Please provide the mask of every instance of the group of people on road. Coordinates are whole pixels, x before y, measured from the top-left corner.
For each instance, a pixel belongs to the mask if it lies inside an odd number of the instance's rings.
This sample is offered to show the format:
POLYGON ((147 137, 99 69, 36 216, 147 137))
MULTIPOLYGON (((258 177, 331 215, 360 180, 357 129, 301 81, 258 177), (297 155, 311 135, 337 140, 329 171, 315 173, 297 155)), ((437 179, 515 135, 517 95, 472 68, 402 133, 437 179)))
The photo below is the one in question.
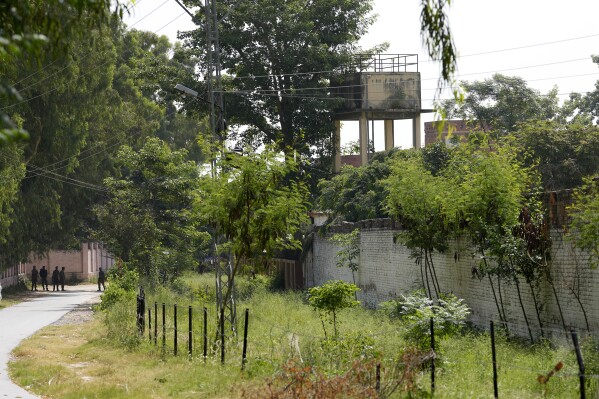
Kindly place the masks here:
MULTIPOLYGON (((44 265, 38 272, 35 265, 34 265, 31 272, 32 291, 37 291, 37 287, 38 275, 40 279, 43 291, 49 291, 48 282, 48 271, 44 265)), ((57 265, 52 273, 51 278, 53 288, 52 291, 65 291, 65 282, 66 278, 65 273, 65 266, 59 271, 57 265)))
MULTIPOLYGON (((40 278, 43 291, 50 291, 48 285, 48 271, 44 265, 39 271, 33 264, 31 275, 32 291, 37 291, 38 276, 40 278)), ((52 291, 65 291, 65 266, 59 271, 57 265, 52 273, 51 278, 53 288, 52 291)), ((106 275, 100 266, 98 273, 98 291, 105 290, 105 285, 106 275)))

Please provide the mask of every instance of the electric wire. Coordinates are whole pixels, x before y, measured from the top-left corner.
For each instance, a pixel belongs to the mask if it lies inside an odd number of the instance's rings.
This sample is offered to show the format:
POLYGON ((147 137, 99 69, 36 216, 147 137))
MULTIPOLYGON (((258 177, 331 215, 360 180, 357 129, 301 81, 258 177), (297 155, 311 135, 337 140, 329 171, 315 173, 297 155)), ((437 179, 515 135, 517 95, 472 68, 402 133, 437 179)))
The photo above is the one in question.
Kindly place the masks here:
MULTIPOLYGON (((430 88, 410 89, 400 88, 400 86, 405 85, 414 86, 413 82, 405 81, 391 83, 376 83, 345 85, 333 86, 329 85, 310 87, 301 87, 290 89, 294 92, 314 90, 334 89, 353 88, 360 88, 376 86, 393 87, 397 88, 403 91, 435 91, 439 88, 430 88)), ((526 82, 572 78, 578 77, 599 75, 599 72, 570 75, 566 75, 534 79, 527 79, 526 82)), ((246 93, 270 93, 268 92, 274 93, 285 92, 285 90, 277 89, 249 89, 245 90, 238 90, 228 91, 222 90, 214 92, 221 93, 243 92, 246 93)), ((369 93, 381 93, 384 91, 369 91, 369 93)))
MULTIPOLYGON (((34 172, 38 172, 29 176, 25 176, 23 180, 27 179, 31 177, 42 176, 52 178, 50 179, 61 181, 81 187, 88 188, 99 191, 108 191, 105 188, 64 176, 53 171, 58 170, 68 166, 69 165, 65 165, 53 170, 46 170, 48 166, 44 167, 31 166, 34 172), (49 173, 59 177, 65 180, 60 180, 56 177, 48 176, 49 173)), ((15 104, 2 108, 2 110, 26 102, 47 94, 56 90, 64 85, 59 85, 53 89, 34 97, 16 104, 15 104)), ((129 29, 144 19, 164 5, 169 0, 166 0, 135 23, 129 29)), ((156 33, 172 23, 185 13, 182 13, 164 25, 153 33, 156 33)), ((49 165, 50 167, 67 161, 73 158, 80 156, 80 153, 49 165)), ((88 158, 119 144, 117 142, 107 148, 103 148, 100 152, 94 153, 82 159, 88 158)), ((107 60, 105 63, 101 64, 81 75, 81 76, 85 76, 107 63, 107 60)))
MULTIPOLYGON (((29 102, 33 100, 51 93, 65 86, 63 84, 59 84, 59 85, 40 94, 18 102, 0 108, 3 111, 10 108, 29 102)), ((78 76, 80 77, 84 77, 90 74, 100 68, 106 65, 110 61, 108 58, 105 62, 101 63, 85 72, 78 76)), ((139 20, 134 24, 130 27, 126 28, 129 30, 138 23, 154 12, 168 2, 168 0, 166 0, 148 14, 139 20)), ((181 13, 176 17, 172 20, 157 30, 152 33, 156 33, 163 29, 172 23, 177 19, 181 17, 185 13, 181 13)), ((40 84, 47 79, 55 75, 56 73, 45 78, 35 82, 35 83, 26 87, 28 89, 40 84)), ((69 67, 73 62, 70 62, 59 71, 61 71, 69 67)))
MULTIPOLYGON (((48 64, 24 78, 14 83, 12 86, 15 87, 19 84, 38 74, 42 72, 60 60, 59 58, 55 58, 52 62, 48 64)), ((74 61, 69 62, 62 68, 50 75, 42 79, 38 80, 26 87, 19 89, 19 91, 23 91, 28 89, 56 75, 69 67, 74 61)), ((134 24, 132 26, 142 21, 167 2, 169 0, 165 0, 164 2, 134 24)), ((132 5, 131 8, 132 9, 144 0, 140 0, 132 5)))
MULTIPOLYGON (((33 72, 29 75, 12 84, 13 88, 14 87, 21 83, 38 74, 42 72, 60 60, 57 58, 50 63, 41 68, 33 72)), ((140 4, 143 0, 138 0, 138 1, 132 4, 131 8, 126 7, 128 12, 136 6, 140 4)))

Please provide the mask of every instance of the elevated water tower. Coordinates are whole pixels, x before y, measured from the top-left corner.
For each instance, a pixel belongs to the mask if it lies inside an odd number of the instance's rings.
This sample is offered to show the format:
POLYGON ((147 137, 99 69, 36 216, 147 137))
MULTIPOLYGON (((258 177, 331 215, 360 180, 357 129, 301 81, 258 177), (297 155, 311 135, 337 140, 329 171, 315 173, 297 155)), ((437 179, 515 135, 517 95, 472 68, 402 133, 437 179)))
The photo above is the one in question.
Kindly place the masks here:
POLYGON ((340 143, 340 133, 341 121, 359 121, 359 135, 361 162, 362 166, 368 162, 369 121, 378 120, 384 120, 385 151, 394 147, 394 120, 412 119, 412 139, 414 147, 421 147, 420 114, 433 111, 421 109, 421 81, 418 69, 418 54, 369 54, 355 56, 352 61, 345 69, 331 84, 331 95, 342 99, 342 105, 335 111, 334 118, 336 129, 335 138, 336 154, 334 166, 334 171, 338 172, 341 166, 340 143))

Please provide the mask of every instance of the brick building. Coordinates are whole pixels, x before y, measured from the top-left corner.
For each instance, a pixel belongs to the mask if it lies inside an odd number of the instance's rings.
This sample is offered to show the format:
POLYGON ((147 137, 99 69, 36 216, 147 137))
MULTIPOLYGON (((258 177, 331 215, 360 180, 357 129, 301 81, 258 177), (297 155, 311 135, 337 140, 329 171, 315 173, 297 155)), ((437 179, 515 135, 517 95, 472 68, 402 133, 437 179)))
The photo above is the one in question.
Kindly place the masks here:
POLYGON ((451 137, 461 141, 466 138, 468 134, 472 131, 480 130, 480 127, 468 121, 462 120, 446 120, 444 123, 443 128, 440 133, 437 127, 444 122, 439 121, 431 122, 424 122, 425 138, 425 146, 429 145, 441 140, 447 144, 449 143, 448 132, 451 127, 452 132, 451 137))
POLYGON ((97 276, 100 267, 107 271, 115 262, 114 257, 103 247, 102 243, 96 242, 86 242, 81 244, 80 250, 52 250, 43 255, 39 256, 34 254, 30 255, 30 261, 22 264, 22 272, 30 278, 33 264, 39 270, 44 265, 50 274, 57 265, 60 269, 64 266, 67 280, 83 281, 88 280, 93 276, 97 276))

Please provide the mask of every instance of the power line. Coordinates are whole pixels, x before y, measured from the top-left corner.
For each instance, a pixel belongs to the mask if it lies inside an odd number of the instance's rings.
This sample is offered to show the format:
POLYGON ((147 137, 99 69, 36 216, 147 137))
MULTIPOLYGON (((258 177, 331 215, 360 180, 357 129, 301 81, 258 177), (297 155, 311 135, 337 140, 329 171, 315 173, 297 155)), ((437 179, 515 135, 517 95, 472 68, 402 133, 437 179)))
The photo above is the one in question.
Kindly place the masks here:
MULTIPOLYGON (((399 88, 403 85, 413 85, 413 82, 403 81, 391 83, 371 83, 365 84, 345 85, 333 86, 329 85, 316 87, 306 87, 292 88, 291 91, 295 92, 315 90, 337 89, 350 88, 359 88, 377 86, 394 87, 403 91, 428 91, 439 90, 436 88, 429 88, 411 89, 399 88)), ((221 93, 245 93, 249 94, 254 93, 285 93, 285 90, 279 89, 249 89, 247 90, 223 91, 221 93)), ((594 73, 569 75, 526 80, 527 82, 547 80, 552 80, 570 78, 588 76, 599 75, 599 71, 594 73)), ((369 91, 369 93, 383 93, 387 91, 369 91)), ((496 72, 501 72, 501 70, 497 70, 496 72)))
MULTIPOLYGON (((109 191, 106 188, 86 182, 64 176, 56 173, 48 172, 53 174, 52 175, 44 174, 44 176, 53 180, 68 184, 82 188, 91 189, 97 191, 105 193, 109 191)), ((14 160, 15 158, 10 157, 5 154, 0 154, 2 156, 6 159, 14 160)), ((30 165, 33 169, 38 170, 43 170, 43 168, 40 168, 33 165, 30 165)))
MULTIPOLYGON (((283 93, 279 94, 273 93, 260 93, 237 91, 229 91, 224 94, 241 95, 253 95, 269 97, 281 97, 297 99, 316 100, 339 101, 364 101, 365 99, 361 97, 350 97, 328 96, 303 95, 299 94, 289 94, 283 93)), ((397 99, 377 100, 376 103, 391 103, 417 101, 417 99, 401 98, 403 99, 397 99)), ((571 92, 569 93, 556 93, 555 96, 567 96, 573 94, 587 94, 590 92, 571 92)), ((420 101, 449 100, 453 100, 453 96, 452 98, 439 99, 429 98, 421 98, 420 101)), ((538 96, 549 96, 552 94, 541 94, 538 96)), ((383 93, 382 91, 377 93, 383 93)))
MULTIPOLYGON (((74 63, 74 61, 70 61, 62 68, 50 75, 33 83, 19 91, 23 91, 31 88, 39 84, 56 75, 66 69, 74 63)), ((46 94, 48 94, 62 87, 64 85, 59 85, 59 86, 45 92, 37 96, 32 97, 26 100, 6 106, 0 109, 0 110, 4 110, 24 103, 38 98, 46 94)), ((126 29, 131 30, 135 26, 160 8, 169 1, 165 0, 164 2, 159 5, 143 17, 126 29)), ((42 71, 59 60, 57 59, 45 67, 24 79, 14 84, 13 86, 42 71)), ((107 64, 110 60, 106 60, 106 61, 93 68, 87 73, 82 74, 81 76, 86 76, 86 75, 107 64)), ((168 23, 158 30, 153 33, 156 33, 173 22, 183 14, 181 14, 173 20, 168 23)), ((144 0, 140 0, 135 4, 139 4, 139 3, 144 0)))
MULTIPOLYGON (((42 72, 60 60, 57 57, 55 60, 41 68, 37 70, 29 75, 14 83, 11 85, 14 87, 19 84, 38 74, 42 72)), ((132 9, 141 3, 144 0, 138 0, 138 1, 134 3, 131 7, 131 8, 132 9)), ((128 8, 127 9, 128 12, 131 9, 128 8)))
MULTIPOLYGON (((587 57, 582 58, 560 61, 555 62, 540 64, 519 67, 502 69, 493 71, 477 72, 456 75, 455 78, 458 78, 464 76, 468 76, 480 74, 486 74, 507 71, 519 70, 532 68, 548 66, 561 64, 577 62, 582 61, 587 61, 590 59, 587 57)), ((428 80, 436 80, 439 78, 428 78, 424 79, 420 79, 423 81, 428 80)))
MULTIPOLYGON (((559 40, 534 44, 501 49, 481 52, 464 55, 460 55, 459 58, 464 58, 489 54, 505 52, 536 47, 554 44, 572 41, 590 38, 599 36, 599 34, 593 34, 589 35, 559 40)), ((421 61, 421 62, 425 63, 437 61, 430 59, 421 61)))

